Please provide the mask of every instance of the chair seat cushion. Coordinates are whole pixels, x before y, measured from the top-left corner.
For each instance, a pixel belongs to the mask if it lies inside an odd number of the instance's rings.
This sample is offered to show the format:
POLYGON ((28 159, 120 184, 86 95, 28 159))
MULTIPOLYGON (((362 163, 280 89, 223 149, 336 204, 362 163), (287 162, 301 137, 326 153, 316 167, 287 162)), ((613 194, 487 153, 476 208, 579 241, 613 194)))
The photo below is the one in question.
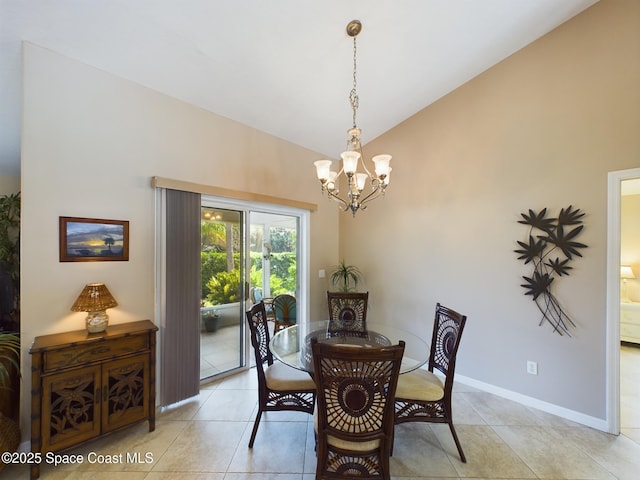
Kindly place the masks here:
MULTIPOLYGON (((376 450, 380 444, 380 440, 373 440, 361 442, 352 442, 343 440, 330 435, 327 435, 327 443, 332 446, 340 449, 361 452, 366 452, 376 450)), ((314 430, 317 436, 318 428, 318 420, 317 405, 316 405, 313 416, 314 422, 314 430)))
POLYGON ((268 388, 278 391, 287 390, 311 390, 315 391, 315 383, 308 373, 289 366, 279 361, 275 361, 273 364, 265 369, 265 377, 268 388))
POLYGON ((399 376, 396 393, 396 399, 410 399, 420 401, 437 401, 443 398, 444 394, 444 387, 440 378, 432 372, 423 369, 419 369, 406 373, 399 376))

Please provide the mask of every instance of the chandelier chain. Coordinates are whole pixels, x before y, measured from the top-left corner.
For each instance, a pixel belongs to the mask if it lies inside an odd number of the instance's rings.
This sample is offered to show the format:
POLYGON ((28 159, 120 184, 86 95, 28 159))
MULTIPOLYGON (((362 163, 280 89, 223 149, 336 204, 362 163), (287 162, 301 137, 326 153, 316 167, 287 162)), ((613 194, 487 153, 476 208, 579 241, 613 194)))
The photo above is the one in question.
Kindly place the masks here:
POLYGON ((356 113, 359 106, 359 98, 357 94, 357 53, 356 36, 353 36, 353 87, 349 94, 349 98, 352 109, 353 121, 353 128, 357 128, 356 117, 356 113))

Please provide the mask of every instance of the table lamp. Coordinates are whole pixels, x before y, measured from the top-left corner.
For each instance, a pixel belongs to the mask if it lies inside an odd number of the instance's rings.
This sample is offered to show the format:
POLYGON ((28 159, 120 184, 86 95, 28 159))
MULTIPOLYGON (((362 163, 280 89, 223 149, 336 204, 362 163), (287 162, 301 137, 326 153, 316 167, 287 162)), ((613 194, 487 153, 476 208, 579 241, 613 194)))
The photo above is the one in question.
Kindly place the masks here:
POLYGON ((621 301, 627 303, 631 301, 628 296, 627 285, 627 280, 636 278, 633 271, 631 267, 623 264, 620 268, 620 276, 623 280, 623 286, 621 298, 621 301))
POLYGON ((105 309, 117 306, 117 302, 103 283, 94 283, 92 284, 87 284, 71 308, 72 311, 83 311, 88 313, 86 320, 86 328, 89 333, 95 333, 104 331, 108 324, 108 316, 105 309))

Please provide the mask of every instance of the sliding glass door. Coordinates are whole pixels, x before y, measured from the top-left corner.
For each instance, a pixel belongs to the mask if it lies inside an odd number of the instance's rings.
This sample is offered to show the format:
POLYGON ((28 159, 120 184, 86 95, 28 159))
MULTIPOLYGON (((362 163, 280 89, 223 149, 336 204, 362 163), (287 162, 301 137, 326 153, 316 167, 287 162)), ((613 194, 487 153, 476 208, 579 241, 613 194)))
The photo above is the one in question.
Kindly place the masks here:
POLYGON ((306 231, 300 227, 308 225, 304 213, 295 210, 208 197, 203 196, 201 212, 201 359, 200 376, 201 380, 250 366, 251 360, 244 312, 258 299, 285 293, 295 296, 298 301, 298 312, 306 311, 305 281, 301 281, 300 274, 306 271, 306 247, 302 248, 300 241, 306 239, 306 231))
POLYGON ((295 295, 299 322, 308 319, 309 210, 288 206, 287 202, 277 205, 217 197, 183 189, 182 183, 154 180, 156 188, 156 323, 160 327, 159 340, 158 405, 167 406, 198 394, 203 380, 251 367, 250 343, 248 338, 245 312, 252 304, 252 292, 269 297, 283 292, 295 295))

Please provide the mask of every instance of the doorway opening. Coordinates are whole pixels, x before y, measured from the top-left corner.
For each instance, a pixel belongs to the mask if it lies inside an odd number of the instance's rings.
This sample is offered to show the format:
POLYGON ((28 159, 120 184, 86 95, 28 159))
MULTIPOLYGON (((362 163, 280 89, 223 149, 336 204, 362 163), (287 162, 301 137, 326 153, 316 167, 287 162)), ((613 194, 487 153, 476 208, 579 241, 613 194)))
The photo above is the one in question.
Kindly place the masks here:
MULTIPOLYGON (((622 244, 622 233, 623 223, 622 212, 623 186, 626 194, 632 184, 637 186, 640 181, 640 169, 632 169, 622 171, 610 172, 608 176, 608 230, 607 253, 607 376, 606 385, 608 432, 619 435, 621 426, 621 383, 622 375, 626 375, 630 372, 621 370, 621 356, 622 352, 621 339, 621 301, 623 293, 621 274, 621 266, 627 263, 633 263, 627 251, 623 257, 622 244)), ((631 393, 625 391, 625 397, 631 393)))

